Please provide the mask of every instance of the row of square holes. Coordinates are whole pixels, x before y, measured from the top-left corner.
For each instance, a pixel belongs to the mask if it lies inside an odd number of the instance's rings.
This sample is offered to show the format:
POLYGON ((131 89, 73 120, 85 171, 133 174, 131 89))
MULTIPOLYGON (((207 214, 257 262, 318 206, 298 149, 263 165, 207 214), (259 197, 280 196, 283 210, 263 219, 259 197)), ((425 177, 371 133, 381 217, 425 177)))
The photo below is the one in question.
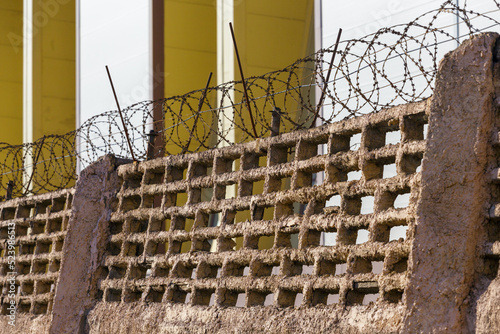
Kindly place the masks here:
POLYGON ((46 214, 48 208, 51 213, 56 213, 65 210, 69 210, 71 206, 72 199, 72 195, 69 195, 68 198, 64 197, 58 198, 54 198, 50 200, 42 201, 32 205, 19 205, 17 208, 13 207, 5 207, 2 209, 1 220, 9 220, 17 218, 33 218, 40 214, 46 214))
MULTIPOLYGON (((65 231, 68 219, 67 217, 58 217, 56 218, 49 218, 47 222, 47 220, 35 220, 27 222, 22 222, 16 223, 16 229, 15 233, 16 237, 31 235, 55 233, 65 231)), ((8 239, 8 228, 9 227, 5 226, 0 229, 0 239, 8 239)))
MULTIPOLYGON (((60 259, 35 259, 32 261, 20 261, 20 260, 16 262, 16 271, 17 275, 26 275, 30 274, 41 275, 53 273, 58 273, 60 269, 61 261, 60 259)), ((8 269, 7 264, 0 264, 0 276, 6 276, 8 272, 12 271, 8 269)))
MULTIPOLYGON (((53 241, 51 240, 23 241, 20 245, 15 247, 15 256, 25 255, 29 255, 48 254, 53 252, 61 252, 64 243, 64 239, 59 239, 53 241)), ((7 255, 4 249, 0 249, 0 257, 6 257, 7 255)))
MULTIPOLYGON (((289 162, 295 160, 295 145, 291 146, 275 146, 271 148, 270 158, 271 165, 289 162)), ((360 147, 361 141, 361 133, 357 133, 346 136, 339 135, 335 136, 341 142, 334 145, 332 154, 343 151, 355 151, 360 147), (343 144, 347 140, 347 145, 343 144)), ((367 142, 368 148, 373 149, 391 144, 398 144, 401 139, 401 135, 400 131, 388 131, 383 133, 383 137, 367 142)), ((327 145, 324 138, 322 142, 312 143, 305 143, 303 151, 298 158, 300 160, 307 159, 327 152, 327 145)), ((267 151, 266 155, 248 154, 244 157, 244 161, 242 169, 248 169, 260 167, 267 165, 267 151)), ((220 165, 215 171, 216 174, 231 172, 240 169, 240 157, 232 158, 220 158, 220 165)), ((197 177, 210 176, 215 172, 212 163, 208 162, 203 164, 198 162, 193 169, 191 177, 197 177)), ((183 166, 175 167, 170 166, 167 181, 169 182, 187 179, 187 165, 183 166)), ((165 171, 163 168, 158 170, 148 170, 144 179, 146 184, 156 184, 165 182, 164 177, 165 171)), ((140 187, 143 178, 141 173, 127 175, 125 182, 125 188, 135 188, 140 187)), ((416 133, 421 132, 423 134, 413 134, 414 139, 418 140, 425 139, 427 131, 427 124, 419 124, 423 128, 416 133)), ((384 174, 393 173, 393 162, 384 174)), ((375 132, 379 132, 375 128, 375 132)))
MULTIPOLYGON (((48 301, 35 301, 32 312, 34 314, 46 314, 51 311, 49 305, 48 301)), ((16 312, 23 313, 29 313, 31 308, 31 302, 27 299, 22 299, 16 307, 16 312)), ((8 308, 9 304, 4 302, 1 306, 0 315, 10 315, 10 310, 8 308)))
MULTIPOLYGON (((148 221, 128 220, 127 233, 145 233, 149 228, 149 232, 155 232, 173 230, 184 230, 189 233, 194 225, 200 227, 215 226, 219 224, 221 220, 220 212, 213 214, 200 214, 198 219, 189 218, 178 216, 174 218, 174 225, 169 219, 148 221)), ((373 212, 374 196, 367 196, 348 199, 346 206, 350 214, 369 214, 373 212)), ((254 212, 252 218, 250 210, 238 211, 226 217, 226 221, 230 224, 252 219, 257 220, 265 218, 272 219, 265 209, 271 209, 262 207, 259 213, 254 212)), ((410 192, 397 194, 397 193, 386 195, 384 205, 398 209, 408 207, 410 192)), ((390 227, 390 234, 377 241, 387 242, 405 237, 407 226, 400 226, 400 223, 390 227)), ((151 255, 162 254, 159 249, 166 251, 169 246, 165 243, 151 241, 147 247, 147 253, 151 255)), ((341 199, 339 195, 334 195, 326 202, 325 212, 338 211, 341 199)), ((183 242, 176 240, 171 251, 176 252, 188 252, 191 247, 191 239, 183 242)), ((336 231, 331 231, 324 231, 321 239, 325 245, 335 245, 336 231)), ((295 203, 288 208, 279 211, 290 211, 286 214, 299 214, 303 213, 307 204, 295 203)), ((357 233, 356 244, 368 241, 368 230, 360 229, 356 231, 351 229, 351 233, 357 233)), ((197 246, 197 250, 215 251, 214 244, 216 240, 202 240, 201 247, 197 246)), ((110 222, 111 234, 120 234, 123 229, 123 222, 110 222)), ((138 248, 142 255, 143 245, 138 243, 133 244, 129 243, 128 249, 135 249, 136 251, 126 250, 125 254, 135 254, 138 248)), ((286 240, 286 235, 282 233, 278 245, 279 247, 297 245, 286 240)), ((261 246, 262 242, 258 238, 248 242, 255 248, 258 244, 260 249, 266 249, 261 246)), ((118 255, 122 246, 112 245, 112 254, 118 255)), ((236 241, 235 250, 239 249, 242 243, 241 236, 232 239, 236 241)), ((289 240, 293 240, 294 233, 290 233, 289 240)), ((275 236, 259 236, 263 238, 272 238, 275 236)), ((227 250, 234 249, 231 244, 227 250)), ((232 243, 228 240, 228 245, 232 243)))
MULTIPOLYGON (((148 207, 159 208, 161 205, 162 195, 144 195, 141 199, 141 195, 132 195, 134 196, 123 197, 121 205, 121 211, 126 212, 140 208, 142 203, 142 207, 148 207)), ((408 205, 409 197, 408 190, 402 190, 397 193, 392 193, 388 192, 383 194, 381 206, 383 210, 392 206, 395 208, 402 208, 408 205), (393 196, 397 196, 393 200, 393 196)), ((178 207, 183 206, 187 203, 187 193, 168 193, 165 198, 165 207, 176 206, 178 207)), ((362 198, 362 205, 361 214, 369 213, 369 201, 373 202, 373 196, 363 196, 361 195, 345 200, 350 201, 358 201, 362 198)), ((201 192, 199 200, 210 201, 212 197, 211 188, 209 189, 202 189, 210 192, 201 192)), ((339 202, 338 206, 340 206, 340 195, 333 195, 326 201, 329 203, 339 202)), ((360 213, 353 212, 354 216, 355 215, 360 213)), ((374 207, 372 203, 370 207, 374 207)), ((325 205, 328 207, 332 205, 325 205)))
MULTIPOLYGON (((265 188, 264 179, 250 181, 240 181, 240 183, 225 185, 219 184, 215 186, 215 192, 213 187, 207 188, 195 188, 191 189, 191 204, 202 202, 209 202, 215 197, 217 200, 256 195, 264 193, 265 188)), ((145 195, 141 196, 135 195, 124 197, 120 209, 125 212, 136 209, 140 207, 149 208, 157 208, 161 206, 161 195, 145 195)), ((325 179, 325 172, 322 170, 315 171, 298 171, 295 188, 309 187, 315 185, 321 185, 325 179)), ((394 162, 387 164, 381 164, 373 162, 366 164, 370 166, 365 175, 369 178, 379 177, 385 179, 397 176, 396 164, 394 162)), ((282 177, 274 176, 270 178, 266 191, 268 193, 280 191, 285 191, 291 189, 291 175, 283 175, 282 177)), ((165 195, 165 207, 177 206, 179 207, 187 204, 188 194, 184 191, 170 192, 165 195)), ((346 172, 342 172, 337 170, 334 177, 336 181, 349 181, 360 180, 362 175, 362 170, 354 170, 346 172)), ((404 164, 408 173, 419 172, 421 156, 406 156, 404 164)))
MULTIPOLYGON (((252 261, 250 265, 233 262, 227 262, 224 266, 216 265, 211 265, 204 262, 197 265, 179 262, 171 269, 166 263, 158 262, 154 264, 130 264, 130 269, 127 273, 128 264, 124 263, 112 265, 108 267, 102 267, 100 273, 101 278, 110 280, 119 279, 139 280, 151 277, 170 277, 175 278, 198 279, 229 277, 243 277, 248 276, 259 277, 279 275, 290 276, 304 275, 333 276, 340 276, 346 273, 347 267, 346 261, 338 261, 322 260, 313 265, 299 261, 288 261, 285 263, 267 263, 260 261, 252 261), (282 271, 280 274, 280 267, 282 271)), ((357 257, 352 264, 352 270, 353 274, 361 274, 372 273, 376 275, 381 274, 384 266, 384 257, 367 258, 357 257)), ((387 270, 392 273, 404 273, 407 269, 407 256, 391 262, 388 266, 387 270)))
MULTIPOLYGON (((293 233, 279 232, 277 240, 274 235, 259 235, 231 237, 214 239, 196 239, 192 240, 188 238, 182 239, 171 240, 171 244, 166 240, 158 238, 151 238, 146 243, 146 247, 142 241, 128 241, 116 240, 109 242, 107 251, 112 255, 120 255, 128 257, 149 256, 165 255, 168 251, 170 254, 185 253, 193 251, 218 252, 229 251, 236 251, 243 248, 263 250, 275 247, 281 247, 298 249, 298 232, 293 233)), ((399 223, 395 226, 389 225, 379 224, 377 233, 373 240, 379 242, 389 242, 406 239, 406 234, 409 226, 399 223)), ((339 236, 336 229, 332 228, 327 231, 310 230, 309 234, 307 247, 328 246, 335 246, 339 241, 339 236)), ((360 229, 351 228, 344 231, 341 240, 344 245, 362 244, 368 241, 370 233, 368 229, 358 228, 360 229)))
MULTIPOLYGON (((50 280, 35 280, 37 281, 29 280, 23 280, 20 285, 16 281, 17 287, 17 295, 27 296, 32 295, 40 295, 48 293, 52 293, 55 292, 55 285, 54 281, 50 280)), ((7 287, 2 288, 2 295, 7 295, 7 287)))
MULTIPOLYGON (((31 205, 14 208, 2 208, 2 220, 9 220, 17 218, 35 218, 39 213, 43 214, 47 213, 47 209, 54 213, 69 209, 72 199, 71 194, 66 201, 66 197, 62 198, 56 198, 31 205)), ((39 221, 34 221, 30 224, 26 225, 16 224, 16 236, 20 236, 29 235, 58 232, 63 230, 63 217, 49 219, 48 225, 45 220, 39 221)), ((16 271, 18 275, 37 274, 45 274, 53 272, 58 272, 60 268, 60 260, 37 259, 32 262, 20 262, 16 263, 16 271)), ((62 251, 63 240, 49 241, 38 240, 36 243, 23 243, 20 247, 16 245, 16 255, 29 255, 51 253, 54 243, 56 252, 62 251)), ((51 281, 37 281, 35 285, 34 281, 24 281, 17 289, 17 293, 26 296, 34 293, 36 284, 36 291, 37 295, 54 292, 55 284, 51 281)), ((33 314, 45 314, 49 311, 47 301, 38 301, 34 303, 33 314)), ((21 313, 28 313, 31 308, 31 303, 23 300, 17 307, 17 311, 21 313)), ((8 273, 7 264, 0 265, 0 276, 4 276, 8 273)), ((4 315, 9 314, 8 303, 3 303, 0 314, 4 315)), ((7 226, 0 230, 0 239, 7 239, 7 226)), ((3 248, 0 252, 0 257, 5 256, 3 248)), ((6 294, 3 288, 2 294, 6 294)))
MULTIPOLYGON (((178 263, 172 273, 173 277, 192 278, 190 279, 216 278, 221 277, 222 269, 216 266, 211 266, 205 263, 201 264, 198 268, 178 263)), ((358 258, 353 265, 353 269, 355 274, 371 272, 375 274, 382 274, 383 261, 372 261, 362 258, 358 258)), ((277 275, 279 272, 279 265, 259 263, 253 266, 253 276, 260 277, 264 276, 277 275)), ((328 261, 324 261, 320 267, 319 273, 323 275, 333 274, 338 275, 346 274, 346 264, 337 264, 328 261)), ((232 263, 234 264, 225 264, 224 276, 248 276, 250 272, 250 267, 232 263)), ((314 266, 294 262, 287 270, 286 276, 295 275, 311 275, 314 269, 314 266)), ((152 272, 151 267, 147 265, 136 267, 132 267, 130 273, 129 279, 142 279, 152 276, 152 272)), ((111 266, 106 278, 111 279, 121 279, 126 277, 126 267, 111 266)), ((407 263, 407 257, 392 265, 391 271, 399 273, 406 271, 407 263)), ((156 267, 154 277, 164 277, 169 275, 169 269, 166 267, 156 267)), ((116 290, 108 296, 107 301, 120 301, 121 290, 116 290)), ((180 299, 174 297, 173 301, 187 303, 189 298, 188 294, 184 293, 180 299)), ((323 296, 320 303, 326 302, 333 296, 323 296)), ((367 301, 366 296, 370 301, 370 296, 362 295, 362 300, 367 301)), ((161 302, 161 297, 156 296, 153 301, 161 302)), ((211 301, 208 305, 213 304, 214 300, 212 297, 211 301)), ((135 301, 138 299, 133 297, 131 301, 135 301)), ((361 302, 358 295, 358 303, 362 303, 361 302)), ((208 298, 202 298, 207 302, 208 298)), ((284 306, 282 301, 279 305, 284 306)), ((241 302, 239 306, 244 306, 241 302)))
MULTIPOLYGON (((248 291, 248 304, 245 300, 247 293, 234 290, 224 289, 221 306, 247 307, 258 306, 272 306, 275 302, 274 292, 248 291)), ((200 289, 196 290, 196 297, 193 298, 191 292, 179 288, 171 293, 170 301, 176 303, 182 303, 187 304, 192 302, 195 305, 214 306, 216 303, 215 289, 200 289)), ((377 301, 380 297, 378 288, 374 287, 375 288, 350 290, 348 291, 346 301, 348 305, 355 305, 359 304, 366 305, 377 301)), ((314 289, 312 297, 312 306, 339 304, 339 289, 314 289)), ((302 291, 281 289, 276 302, 279 307, 300 307, 304 303, 302 291)), ((164 287, 151 287, 145 299, 148 302, 162 302, 164 297, 165 291, 164 287)), ((122 289, 107 289, 106 302, 120 302, 122 298, 122 289)), ((143 292, 139 289, 135 290, 129 290, 127 294, 123 299, 127 302, 136 302, 142 299, 143 292)), ((399 290, 392 290, 387 294, 386 299, 390 302, 396 303, 400 301, 403 292, 399 290)), ((101 296, 105 293, 100 291, 101 296)))

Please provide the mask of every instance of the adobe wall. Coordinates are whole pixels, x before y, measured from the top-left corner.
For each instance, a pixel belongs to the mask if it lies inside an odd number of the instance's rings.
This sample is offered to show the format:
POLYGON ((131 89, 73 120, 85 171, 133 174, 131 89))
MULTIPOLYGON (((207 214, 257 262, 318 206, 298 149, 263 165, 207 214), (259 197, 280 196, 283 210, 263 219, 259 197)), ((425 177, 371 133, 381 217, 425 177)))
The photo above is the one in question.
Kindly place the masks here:
POLYGON ((459 333, 500 331, 499 298, 500 216, 498 102, 500 69, 496 34, 486 33, 471 38, 441 61, 432 98, 320 127, 194 154, 173 156, 132 164, 107 155, 82 172, 75 189, 0 203, 0 239, 8 240, 9 223, 16 225, 16 325, 9 327, 8 243, 0 243, 0 278, 2 284, 0 327, 14 333, 246 333, 250 332, 361 333, 459 333), (353 145, 357 135, 361 134, 360 146, 353 145), (393 142, 394 133, 400 133, 400 141, 393 142))

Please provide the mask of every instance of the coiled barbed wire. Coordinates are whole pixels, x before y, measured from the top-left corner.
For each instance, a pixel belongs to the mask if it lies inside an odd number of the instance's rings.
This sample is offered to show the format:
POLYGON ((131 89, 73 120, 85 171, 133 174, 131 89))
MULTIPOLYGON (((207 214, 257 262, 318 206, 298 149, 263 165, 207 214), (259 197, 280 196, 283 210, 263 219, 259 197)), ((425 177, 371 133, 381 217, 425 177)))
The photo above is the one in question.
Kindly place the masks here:
MULTIPOLYGON (((326 74, 334 47, 322 49, 310 56, 298 60, 284 69, 245 79, 258 137, 270 136, 272 118, 271 111, 280 108, 281 133, 310 127, 316 116, 318 95, 324 93, 325 99, 317 119, 324 124, 370 112, 376 112, 395 105, 423 100, 431 95, 439 60, 443 54, 441 45, 457 41, 449 31, 451 25, 439 28, 438 23, 443 15, 457 15, 465 28, 461 37, 469 37, 476 33, 500 26, 499 21, 494 18, 500 11, 499 0, 491 0, 491 11, 481 13, 468 9, 466 1, 462 7, 446 0, 438 9, 425 13, 409 23, 384 28, 362 38, 340 41, 330 81, 326 83, 326 74), (479 20, 482 25, 474 25, 479 20)), ((207 90, 199 111, 199 104, 203 89, 155 101, 138 102, 124 110, 124 118, 134 153, 138 159, 144 160, 152 148, 148 143, 150 130, 153 129, 161 145, 155 145, 152 155, 159 156, 195 152, 252 140, 255 136, 249 120, 247 107, 244 102, 242 81, 232 81, 207 90), (162 119, 153 121, 153 113, 161 109, 162 119)), ((105 154, 111 153, 119 157, 130 157, 118 111, 107 111, 89 119, 76 130, 63 135, 45 136, 34 142, 21 145, 0 144, 0 155, 3 159, 0 165, 0 194, 6 198, 42 193, 73 186, 77 178, 77 167, 84 168, 105 154)))

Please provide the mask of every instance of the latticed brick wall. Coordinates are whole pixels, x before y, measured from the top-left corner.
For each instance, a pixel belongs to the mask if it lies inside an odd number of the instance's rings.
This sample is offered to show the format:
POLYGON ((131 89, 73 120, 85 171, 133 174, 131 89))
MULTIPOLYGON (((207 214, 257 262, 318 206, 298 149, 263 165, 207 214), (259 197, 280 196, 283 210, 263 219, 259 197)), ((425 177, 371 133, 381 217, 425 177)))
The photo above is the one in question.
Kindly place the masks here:
POLYGON ((10 301, 9 294, 14 294, 17 307, 17 316, 27 316, 51 314, 55 288, 58 281, 63 249, 71 208, 73 189, 53 193, 12 200, 0 204, 0 283, 2 287, 1 298, 1 315, 6 316, 10 315, 10 301), (15 282, 15 290, 13 293, 10 282, 13 278, 15 282))
POLYGON ((118 197, 119 201, 110 221, 111 235, 99 290, 104 302, 164 302, 206 305, 250 307, 260 305, 312 307, 333 302, 345 305, 362 304, 365 297, 379 295, 375 302, 399 303, 405 288, 408 256, 410 251, 420 176, 416 171, 425 150, 424 127, 427 117, 425 112, 426 102, 402 106, 377 114, 344 121, 327 127, 260 140, 254 143, 118 167, 118 173, 123 181, 118 197), (407 236, 396 240, 389 240, 394 227, 409 227, 407 236), (408 207, 395 208, 394 203, 398 196, 410 196, 408 207), (400 137, 400 143, 386 144, 387 132, 400 137), (237 194, 233 198, 227 188, 237 184, 237 194), (353 145, 356 134, 361 134, 361 146, 353 145), (386 174, 395 165, 397 172, 392 176, 386 174), (362 234, 367 232, 369 237, 361 244, 362 234))

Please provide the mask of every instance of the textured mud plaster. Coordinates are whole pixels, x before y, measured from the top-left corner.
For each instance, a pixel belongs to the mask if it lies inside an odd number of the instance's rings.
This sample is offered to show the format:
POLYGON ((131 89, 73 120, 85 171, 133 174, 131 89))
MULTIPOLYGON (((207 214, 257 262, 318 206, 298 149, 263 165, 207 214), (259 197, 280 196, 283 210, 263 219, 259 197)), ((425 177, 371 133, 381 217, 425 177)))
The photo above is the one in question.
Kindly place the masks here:
POLYGON ((61 265, 60 280, 56 290, 52 324, 49 333, 77 333, 84 324, 88 310, 96 304, 96 283, 99 273, 97 269, 101 259, 103 246, 108 236, 108 220, 118 187, 118 177, 115 171, 118 162, 113 156, 109 155, 103 157, 82 172, 79 177, 73 201, 73 211, 69 223, 66 241, 63 248, 63 260, 61 265))
MULTIPOLYGON (((500 331, 500 277, 498 274, 498 265, 500 250, 500 241, 498 236, 492 238, 486 230, 484 234, 486 255, 490 255, 489 260, 497 264, 493 268, 493 273, 497 277, 492 280, 482 277, 476 283, 471 299, 477 301, 469 315, 470 323, 475 323, 476 333, 488 333, 500 331)), ((500 103, 500 39, 497 39, 495 54, 493 71, 495 88, 495 105, 497 113, 497 117, 496 128, 492 131, 498 138, 498 124, 499 126, 498 114, 500 103)), ((492 226, 498 226, 499 222, 499 214, 498 195, 493 189, 492 194, 490 216, 492 226)), ((498 170, 498 149, 492 159, 493 177, 493 187, 497 186, 499 177, 498 170)), ((493 144, 498 147, 497 141, 493 144)))
POLYGON ((128 333, 153 333, 157 334, 176 333, 281 333, 307 333, 350 334, 373 333, 396 333, 400 323, 403 306, 388 303, 381 307, 372 306, 367 309, 366 305, 347 309, 341 306, 332 309, 331 307, 301 308, 254 307, 250 308, 226 308, 210 307, 206 308, 177 304, 109 304, 99 303, 89 315, 90 334, 107 333, 123 334, 128 333))
POLYGON ((466 313, 469 306, 468 296, 474 279, 475 261, 479 260, 478 247, 478 230, 486 216, 488 200, 488 176, 485 172, 488 161, 488 149, 494 114, 492 104, 494 92, 492 73, 494 47, 498 34, 486 33, 475 37, 465 42, 456 50, 446 55, 440 64, 431 106, 427 149, 422 164, 422 183, 421 198, 417 208, 417 221, 415 239, 409 265, 410 279, 406 297, 407 308, 403 333, 458 333, 467 332, 466 313))

